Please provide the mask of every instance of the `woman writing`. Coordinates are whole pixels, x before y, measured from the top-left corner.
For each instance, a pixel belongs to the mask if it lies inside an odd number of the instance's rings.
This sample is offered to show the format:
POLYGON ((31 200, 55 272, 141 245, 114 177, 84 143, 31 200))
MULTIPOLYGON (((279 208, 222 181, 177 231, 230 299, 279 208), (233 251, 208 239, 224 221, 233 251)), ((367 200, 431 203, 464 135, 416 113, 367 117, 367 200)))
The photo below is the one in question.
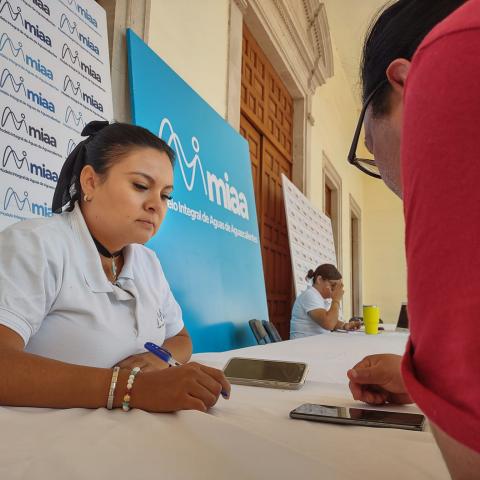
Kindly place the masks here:
POLYGON ((144 350, 143 345, 148 341, 163 345, 181 362, 189 361, 192 350, 190 338, 183 324, 181 311, 171 292, 155 254, 143 246, 158 230, 165 216, 173 187, 173 152, 163 141, 143 128, 120 123, 90 122, 82 133, 87 138, 70 154, 62 169, 53 200, 53 211, 60 214, 48 219, 29 220, 15 224, 0 233, 0 368, 3 372, 0 388, 0 405, 64 408, 135 407, 150 411, 171 411, 183 409, 206 410, 215 404, 222 389, 229 393, 229 385, 221 371, 193 363, 168 369, 166 363, 144 350))

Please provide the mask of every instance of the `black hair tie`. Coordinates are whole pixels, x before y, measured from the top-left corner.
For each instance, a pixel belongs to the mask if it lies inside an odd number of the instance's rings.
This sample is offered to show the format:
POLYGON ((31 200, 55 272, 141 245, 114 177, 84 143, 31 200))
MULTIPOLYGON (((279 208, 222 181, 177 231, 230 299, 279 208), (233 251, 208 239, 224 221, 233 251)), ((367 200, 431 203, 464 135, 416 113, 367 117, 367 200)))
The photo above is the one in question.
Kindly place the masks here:
POLYGON ((81 136, 89 136, 85 140, 81 141, 69 155, 62 167, 52 201, 52 211, 55 213, 61 213, 64 206, 68 204, 72 207, 72 197, 80 193, 72 191, 75 187, 75 182, 78 180, 83 167, 86 163, 87 153, 86 146, 98 132, 110 124, 108 121, 91 121, 82 129, 81 136))
POLYGON ((103 129, 104 128, 109 125, 109 121, 99 121, 95 120, 88 123, 83 129, 81 133, 82 136, 93 136, 103 129))

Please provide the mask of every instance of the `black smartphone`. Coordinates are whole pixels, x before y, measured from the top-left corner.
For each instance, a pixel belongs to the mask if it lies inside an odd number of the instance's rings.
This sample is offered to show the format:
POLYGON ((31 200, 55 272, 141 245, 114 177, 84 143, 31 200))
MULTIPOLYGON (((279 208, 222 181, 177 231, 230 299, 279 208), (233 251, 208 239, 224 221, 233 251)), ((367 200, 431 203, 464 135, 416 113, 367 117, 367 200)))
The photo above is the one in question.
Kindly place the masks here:
POLYGON ((230 359, 224 369, 224 373, 231 383, 243 385, 285 389, 298 389, 304 384, 308 368, 306 364, 302 362, 281 361, 234 357, 230 359))
POLYGON ((394 428, 418 431, 422 431, 424 427, 425 419, 424 415, 418 414, 399 412, 384 411, 367 409, 315 404, 303 404, 290 412, 290 418, 340 424, 387 428, 394 428))

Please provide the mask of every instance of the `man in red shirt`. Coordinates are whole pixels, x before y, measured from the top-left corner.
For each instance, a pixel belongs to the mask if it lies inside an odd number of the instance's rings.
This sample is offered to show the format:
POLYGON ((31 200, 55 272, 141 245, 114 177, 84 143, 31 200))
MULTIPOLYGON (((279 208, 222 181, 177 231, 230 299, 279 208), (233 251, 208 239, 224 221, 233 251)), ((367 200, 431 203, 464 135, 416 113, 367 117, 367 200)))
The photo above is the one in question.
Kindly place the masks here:
MULTIPOLYGON (((367 147, 373 154, 381 176, 387 185, 404 200, 408 278, 408 302, 411 336, 403 359, 395 355, 374 355, 367 357, 348 372, 351 390, 355 399, 377 404, 388 402, 405 403, 415 401, 432 422, 432 429, 453 478, 460 479, 480 478, 480 333, 477 329, 477 319, 480 313, 480 255, 476 242, 480 235, 480 163, 477 159, 478 130, 480 121, 480 0, 461 1, 447 0, 399 0, 382 13, 369 33, 364 50, 362 70, 365 105, 358 125, 364 121, 367 147)), ((356 158, 355 153, 359 132, 358 128, 348 160, 371 175, 376 176, 373 163, 356 158)))

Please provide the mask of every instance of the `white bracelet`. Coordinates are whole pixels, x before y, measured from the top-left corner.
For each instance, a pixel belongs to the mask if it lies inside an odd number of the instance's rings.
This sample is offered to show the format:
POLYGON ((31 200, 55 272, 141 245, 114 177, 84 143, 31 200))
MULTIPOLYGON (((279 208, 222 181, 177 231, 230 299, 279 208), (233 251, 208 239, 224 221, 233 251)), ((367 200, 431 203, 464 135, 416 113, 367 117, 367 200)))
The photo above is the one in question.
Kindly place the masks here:
POLYGON ((131 396, 134 382, 137 375, 141 372, 141 368, 137 366, 132 369, 128 378, 126 389, 126 392, 123 398, 122 405, 122 410, 126 412, 127 412, 131 409, 130 404, 131 396))
POLYGON ((120 369, 120 367, 116 366, 115 366, 113 370, 112 378, 111 381, 110 386, 107 403, 107 409, 112 411, 113 407, 114 395, 116 387, 118 377, 120 369))

